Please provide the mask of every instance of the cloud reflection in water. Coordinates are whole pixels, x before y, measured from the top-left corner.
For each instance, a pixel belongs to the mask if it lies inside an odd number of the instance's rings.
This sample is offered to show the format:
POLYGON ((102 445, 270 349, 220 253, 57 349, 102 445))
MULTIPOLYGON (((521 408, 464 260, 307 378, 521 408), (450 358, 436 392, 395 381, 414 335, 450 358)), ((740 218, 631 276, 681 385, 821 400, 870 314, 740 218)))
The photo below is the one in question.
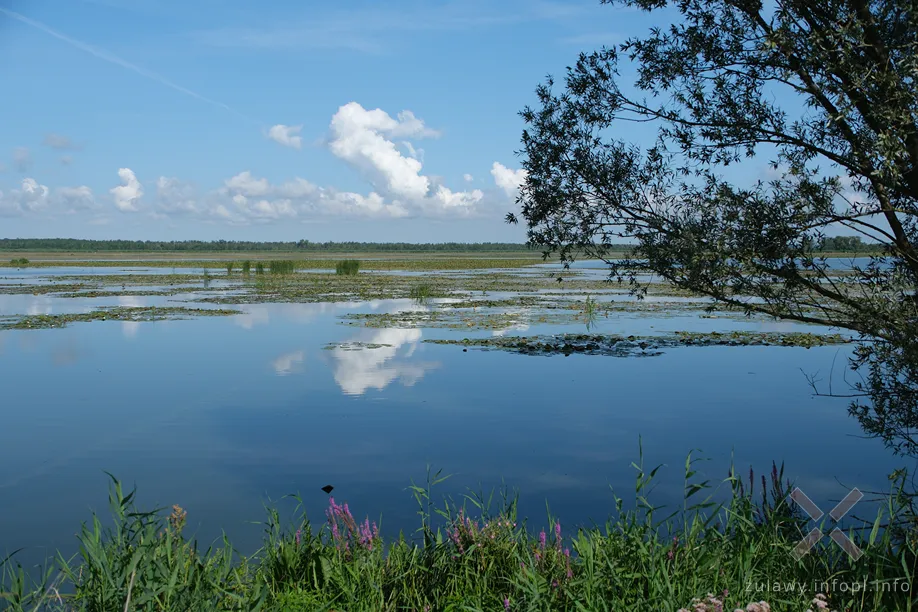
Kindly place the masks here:
POLYGON ((412 386, 422 378, 428 370, 440 368, 439 362, 408 362, 418 345, 422 336, 421 329, 381 329, 368 336, 353 339, 371 345, 389 345, 376 348, 350 349, 339 347, 330 350, 334 361, 334 378, 344 393, 350 395, 361 395, 371 388, 382 390, 395 380, 399 380, 403 386, 412 386), (400 351, 405 344, 407 350, 400 351))
POLYGON ((277 375, 284 376, 299 371, 301 365, 304 360, 304 351, 300 350, 282 355, 273 361, 271 364, 277 375))

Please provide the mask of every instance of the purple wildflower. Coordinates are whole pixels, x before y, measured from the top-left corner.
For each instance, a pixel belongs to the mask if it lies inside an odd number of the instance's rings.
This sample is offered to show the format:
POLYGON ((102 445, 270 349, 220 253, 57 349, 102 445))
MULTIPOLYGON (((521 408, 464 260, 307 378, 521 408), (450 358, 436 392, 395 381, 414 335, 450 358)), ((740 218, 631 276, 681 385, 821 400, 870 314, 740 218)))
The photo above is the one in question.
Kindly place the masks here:
POLYGON ((301 534, 302 534, 301 530, 297 530, 295 536, 295 541, 297 546, 299 546, 301 539, 301 534))
POLYGON ((506 610, 510 610, 510 603, 509 598, 505 598, 504 601, 504 609, 506 610))
POLYGON ((558 521, 555 525, 555 533, 556 547, 560 552, 561 546, 561 527, 558 521))
POLYGON ((358 542, 368 550, 372 550, 372 543, 373 539, 368 518, 358 528, 358 542))
POLYGON ((539 542, 540 548, 544 550, 546 546, 546 534, 544 530, 541 530, 539 538, 539 542))

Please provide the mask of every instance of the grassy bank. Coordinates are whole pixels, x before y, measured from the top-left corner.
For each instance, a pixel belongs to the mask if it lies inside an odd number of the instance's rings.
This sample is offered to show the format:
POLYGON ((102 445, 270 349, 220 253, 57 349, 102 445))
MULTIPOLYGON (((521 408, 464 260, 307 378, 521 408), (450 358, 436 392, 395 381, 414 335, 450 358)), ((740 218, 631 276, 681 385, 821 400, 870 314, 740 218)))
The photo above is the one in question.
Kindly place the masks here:
POLYGON ((801 559, 791 555, 796 544, 814 526, 787 502, 791 487, 777 467, 766 477, 730 475, 722 484, 730 499, 715 505, 710 484, 697 478, 691 459, 685 462, 685 505, 672 513, 654 506, 649 496, 655 470, 637 466, 634 502, 616 498, 616 513, 602 527, 574 530, 553 519, 543 528, 523 524, 513 500, 505 497, 497 507, 469 497, 462 506, 448 502, 434 508, 432 487, 442 480, 433 474, 425 485, 411 487, 420 509, 420 530, 412 537, 384 540, 374 524, 332 496, 321 523, 310 523, 300 510, 289 525, 282 524, 277 511, 269 510, 263 547, 250 557, 240 557, 226 539, 203 551, 182 535, 187 515, 179 506, 156 512, 137 511, 133 492, 126 495, 116 481, 111 488, 112 527, 106 529, 96 517, 79 533, 80 554, 70 560, 59 557, 37 585, 9 559, 3 565, 2 597, 8 610, 428 610, 718 610, 804 611, 825 604, 830 610, 912 610, 916 551, 915 532, 882 527, 908 512, 897 487, 876 522, 847 533, 865 552, 856 562, 826 537, 801 559))

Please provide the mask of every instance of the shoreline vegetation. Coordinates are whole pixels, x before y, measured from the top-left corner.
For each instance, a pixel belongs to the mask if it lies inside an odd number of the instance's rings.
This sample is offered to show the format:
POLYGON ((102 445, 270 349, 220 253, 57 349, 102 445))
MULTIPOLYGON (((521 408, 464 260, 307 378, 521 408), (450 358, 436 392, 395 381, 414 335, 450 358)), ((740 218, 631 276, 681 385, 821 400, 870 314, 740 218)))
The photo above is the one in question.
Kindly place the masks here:
POLYGON ((652 503, 650 494, 660 466, 647 470, 638 462, 634 498, 627 503, 614 494, 615 512, 602 526, 572 528, 549 516, 548 526, 532 526, 517 514, 516 500, 504 490, 498 499, 467 495, 462 502, 434 501, 434 487, 449 477, 429 471, 426 483, 409 487, 419 507, 420 526, 416 533, 385 540, 376 524, 331 494, 323 522, 309 521, 300 498, 290 520, 282 521, 277 508, 267 507, 262 548, 247 557, 234 550, 227 536, 204 550, 184 530, 188 513, 178 505, 149 511, 138 509, 134 490, 126 494, 113 475, 109 493, 110 521, 94 515, 77 536, 80 552, 69 560, 60 553, 39 572, 17 565, 15 554, 0 560, 0 609, 13 611, 36 610, 373 610, 666 610, 767 612, 816 610, 885 611, 915 609, 912 589, 916 566, 916 540, 898 529, 896 520, 909 502, 902 496, 904 476, 897 475, 875 518, 845 532, 864 553, 856 561, 826 537, 800 558, 792 552, 813 525, 788 497, 793 487, 776 464, 766 476, 733 471, 717 486, 699 476, 691 454, 685 461, 683 506, 673 512, 652 503))
POLYGON ((348 241, 342 242, 313 242, 306 240, 285 242, 271 241, 228 241, 224 240, 206 241, 189 240, 185 241, 94 240, 76 239, 22 239, 0 238, 0 252, 14 251, 55 252, 129 252, 146 253, 169 252, 331 252, 335 253, 350 252, 474 252, 531 251, 525 244, 492 242, 474 243, 451 242, 437 243, 361 242, 348 241))
MULTIPOLYGON (((0 238, 0 266, 34 265, 52 261, 79 261, 81 257, 98 265, 104 262, 131 261, 136 259, 128 256, 142 256, 144 260, 191 260, 200 265, 210 261, 224 261, 235 258, 250 259, 313 259, 325 256, 358 255, 374 258, 396 258, 423 255, 430 257, 481 256, 543 259, 543 247, 520 243, 485 242, 481 243, 443 242, 439 243, 369 242, 312 242, 308 240, 281 242, 231 241, 168 241, 53 239, 26 239, 0 238), (8 264, 2 254, 13 255, 8 264)), ((862 242, 859 237, 842 237, 825 237, 814 251, 821 257, 831 258, 867 256, 881 254, 880 246, 862 242)), ((613 244, 608 246, 607 253, 610 259, 625 258, 634 245, 628 244, 613 244)), ((584 252, 574 252, 570 253, 580 259, 584 259, 584 252)), ((558 261, 555 257, 547 261, 558 261)))

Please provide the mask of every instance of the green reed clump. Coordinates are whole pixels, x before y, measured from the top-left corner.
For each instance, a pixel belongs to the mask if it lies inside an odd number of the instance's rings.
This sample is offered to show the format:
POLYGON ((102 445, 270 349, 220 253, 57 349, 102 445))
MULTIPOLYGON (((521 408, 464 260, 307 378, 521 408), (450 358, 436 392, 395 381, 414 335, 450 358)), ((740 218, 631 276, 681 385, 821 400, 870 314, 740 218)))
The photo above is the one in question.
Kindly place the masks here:
POLYGON ((13 258, 15 259, 11 259, 10 264, 14 266, 25 266, 29 264, 31 262, 26 258, 13 258))
MULTIPOLYGON (((645 470, 643 459, 635 465, 636 487, 629 505, 613 494, 614 514, 600 527, 569 529, 551 516, 545 529, 531 529, 518 517, 516 499, 504 493, 498 501, 479 495, 435 505, 432 490, 445 478, 429 472, 426 485, 409 487, 419 505, 420 528, 415 539, 384 540, 377 525, 331 497, 322 523, 310 522, 300 499, 289 524, 282 524, 278 510, 268 509, 263 546, 250 558, 235 557, 227 539, 201 553, 183 534, 185 515, 181 507, 145 513, 134 508, 134 492, 125 495, 113 477, 110 498, 113 526, 105 530, 96 516, 79 534, 80 554, 71 560, 58 556, 56 570, 45 571, 33 582, 9 559, 0 564, 0 609, 21 610, 360 610, 684 610, 767 610, 746 605, 765 600, 772 611, 806 611, 818 597, 828 610, 874 611, 915 610, 911 589, 915 575, 914 524, 903 538, 880 525, 903 524, 902 474, 876 521, 846 532, 865 552, 856 562, 826 537, 798 562, 790 553, 813 524, 787 501, 792 488, 777 465, 758 483, 751 469, 746 479, 733 472, 717 487, 699 476, 691 454, 685 461, 683 505, 670 512, 650 501, 650 493, 660 466, 645 470), (798 585, 794 589, 774 591, 773 584, 798 585)), ((824 534, 832 527, 821 523, 824 534)))
POLYGON ((587 297, 584 303, 583 315, 586 323, 587 330, 590 330, 595 325, 599 315, 599 309, 596 301, 590 296, 587 297))
POLYGON ((255 271, 257 275, 263 275, 265 272, 265 267, 263 263, 259 261, 256 265, 256 271, 255 271))
POLYGON ((422 304, 428 302, 434 296, 434 289, 430 284, 422 283, 411 287, 409 291, 409 297, 415 301, 422 304))
POLYGON ((241 265, 241 269, 243 274, 247 276, 250 274, 251 268, 251 261, 249 260, 244 260, 241 265))
POLYGON ((283 275, 295 273, 296 267, 296 262, 292 260, 273 260, 269 262, 270 274, 283 275))
POLYGON ((228 276, 230 276, 234 270, 235 264, 234 262, 226 262, 227 277, 228 276))
POLYGON ((354 275, 358 274, 360 266, 360 260, 342 260, 336 263, 335 270, 337 275, 354 275))

